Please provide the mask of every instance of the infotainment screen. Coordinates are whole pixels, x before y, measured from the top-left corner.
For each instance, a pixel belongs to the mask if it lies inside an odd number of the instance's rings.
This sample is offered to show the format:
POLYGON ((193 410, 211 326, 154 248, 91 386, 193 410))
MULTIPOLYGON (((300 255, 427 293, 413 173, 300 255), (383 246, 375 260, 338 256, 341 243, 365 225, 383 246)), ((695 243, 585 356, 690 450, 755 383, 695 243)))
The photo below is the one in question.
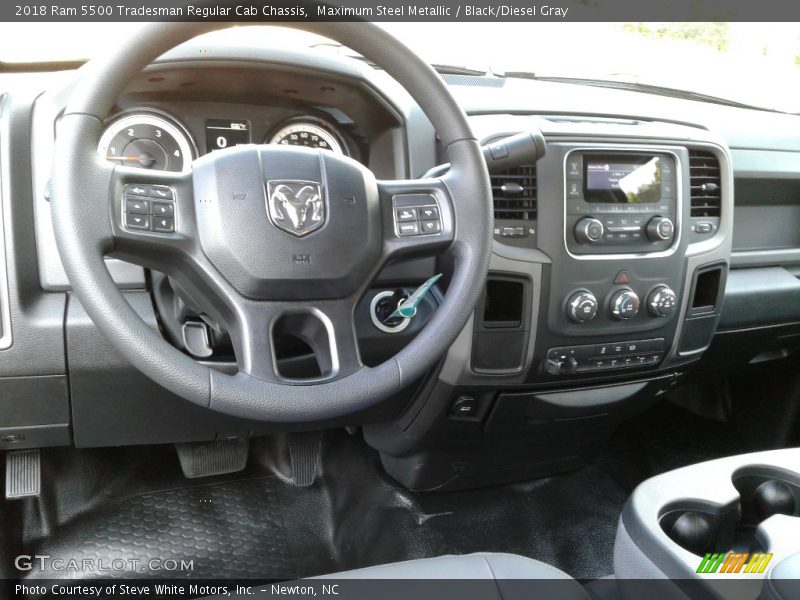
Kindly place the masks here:
POLYGON ((644 155, 585 155, 584 160, 585 169, 584 178, 584 200, 591 203, 652 203, 659 202, 661 198, 662 166, 660 157, 644 155))

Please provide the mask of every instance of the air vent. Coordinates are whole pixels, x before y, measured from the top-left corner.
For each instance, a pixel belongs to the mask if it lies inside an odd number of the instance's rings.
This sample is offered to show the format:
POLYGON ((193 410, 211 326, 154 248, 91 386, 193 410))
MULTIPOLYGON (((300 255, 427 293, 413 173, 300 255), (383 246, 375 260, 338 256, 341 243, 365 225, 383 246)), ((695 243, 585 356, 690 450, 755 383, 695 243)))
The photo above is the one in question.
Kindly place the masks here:
POLYGON ((491 175, 491 183, 494 202, 494 215, 496 220, 534 221, 537 217, 537 198, 536 165, 523 165, 504 172, 491 175))
POLYGON ((721 210, 721 178, 719 161, 715 155, 706 151, 690 150, 689 154, 690 162, 691 202, 691 217, 719 217, 721 210))

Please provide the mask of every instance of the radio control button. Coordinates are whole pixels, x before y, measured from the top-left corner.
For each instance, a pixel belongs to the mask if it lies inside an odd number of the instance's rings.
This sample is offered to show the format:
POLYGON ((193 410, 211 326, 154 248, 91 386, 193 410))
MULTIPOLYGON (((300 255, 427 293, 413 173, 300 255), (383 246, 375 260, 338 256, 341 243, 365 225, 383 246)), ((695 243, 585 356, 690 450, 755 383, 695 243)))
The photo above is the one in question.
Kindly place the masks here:
POLYGON ((581 198, 582 194, 581 183, 577 181, 567 181, 567 198, 581 198))
POLYGON ((582 244, 591 243, 595 243, 603 239, 604 229, 603 223, 599 219, 588 217, 579 220, 576 224, 574 234, 577 241, 582 244))
POLYGON ((568 158, 566 162, 567 178, 573 178, 578 179, 582 177, 582 156, 574 154, 568 158))
POLYGON ((658 216, 653 218, 648 222, 646 230, 648 238, 653 242, 670 240, 674 233, 674 225, 670 218, 658 216))

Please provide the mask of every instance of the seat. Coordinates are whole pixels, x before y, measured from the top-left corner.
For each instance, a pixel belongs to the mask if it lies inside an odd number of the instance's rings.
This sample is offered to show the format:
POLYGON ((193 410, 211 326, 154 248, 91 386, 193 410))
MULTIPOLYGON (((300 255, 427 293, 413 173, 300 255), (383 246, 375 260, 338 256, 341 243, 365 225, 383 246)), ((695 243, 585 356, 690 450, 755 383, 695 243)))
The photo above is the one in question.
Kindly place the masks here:
POLYGON ((783 560, 773 567, 765 581, 760 600, 788 600, 800 597, 800 552, 783 560))
MULTIPOLYGON (((434 580, 484 580, 488 585, 477 595, 488 600, 529 600, 533 597, 543 597, 561 600, 587 600, 591 598, 579 583, 562 571, 539 561, 517 555, 501 553, 475 553, 466 555, 450 555, 381 565, 327 575, 320 579, 393 580, 393 585, 402 584, 401 580, 434 580)), ((471 590, 469 597, 476 597, 475 583, 470 583, 466 589, 471 590)))

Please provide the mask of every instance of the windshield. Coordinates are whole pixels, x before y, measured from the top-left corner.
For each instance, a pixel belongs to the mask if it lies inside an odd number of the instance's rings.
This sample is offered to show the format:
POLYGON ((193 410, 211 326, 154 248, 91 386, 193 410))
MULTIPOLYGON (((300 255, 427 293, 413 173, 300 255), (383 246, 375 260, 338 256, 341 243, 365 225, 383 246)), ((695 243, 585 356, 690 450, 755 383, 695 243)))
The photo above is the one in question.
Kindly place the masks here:
MULTIPOLYGON (((523 72, 541 77, 577 78, 660 86, 703 94, 774 110, 800 113, 800 28, 797 23, 474 23, 379 23, 431 63, 458 66, 496 74, 523 72)), ((59 61, 84 59, 100 54, 141 25, 132 23, 5 23, 0 25, 0 60, 7 62, 59 61)), ((342 51, 317 36, 279 28, 242 27, 212 34, 218 42, 272 44, 282 47, 316 47, 319 52, 342 51)))

